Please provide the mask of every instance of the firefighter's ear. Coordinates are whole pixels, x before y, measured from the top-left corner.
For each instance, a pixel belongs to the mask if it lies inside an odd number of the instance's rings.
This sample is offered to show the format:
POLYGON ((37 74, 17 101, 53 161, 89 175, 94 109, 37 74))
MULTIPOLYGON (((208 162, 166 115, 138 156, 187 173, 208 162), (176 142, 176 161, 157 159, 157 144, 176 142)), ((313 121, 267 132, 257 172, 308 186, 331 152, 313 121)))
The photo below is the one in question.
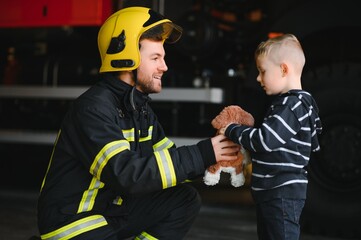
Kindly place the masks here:
POLYGON ((288 72, 288 67, 286 63, 281 63, 280 67, 281 69, 282 77, 286 76, 288 72))

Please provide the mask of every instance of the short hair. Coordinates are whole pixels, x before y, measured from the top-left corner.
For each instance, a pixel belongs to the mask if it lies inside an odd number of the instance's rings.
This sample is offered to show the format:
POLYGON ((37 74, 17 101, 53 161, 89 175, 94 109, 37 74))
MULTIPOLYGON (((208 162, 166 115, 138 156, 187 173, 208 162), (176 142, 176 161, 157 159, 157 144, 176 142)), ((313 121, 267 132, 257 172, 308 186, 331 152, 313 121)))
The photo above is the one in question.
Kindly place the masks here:
POLYGON ((299 41, 294 34, 284 34, 276 37, 271 38, 266 41, 261 42, 258 46, 255 52, 255 59, 260 58, 258 57, 268 56, 272 54, 272 59, 276 61, 280 61, 284 59, 288 59, 290 61, 298 67, 302 69, 305 63, 305 58, 303 50, 301 45, 299 41))

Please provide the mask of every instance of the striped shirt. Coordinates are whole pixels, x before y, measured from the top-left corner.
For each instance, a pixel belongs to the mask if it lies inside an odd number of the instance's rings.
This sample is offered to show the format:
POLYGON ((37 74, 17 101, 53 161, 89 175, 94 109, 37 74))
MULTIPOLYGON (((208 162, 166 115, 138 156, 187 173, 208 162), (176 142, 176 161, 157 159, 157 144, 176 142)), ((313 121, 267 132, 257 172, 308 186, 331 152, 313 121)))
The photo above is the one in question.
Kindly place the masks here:
POLYGON ((258 202, 280 197, 305 199, 307 187, 307 172, 305 168, 309 162, 311 153, 319 150, 320 148, 317 136, 321 132, 322 128, 320 119, 318 115, 318 108, 314 99, 308 92, 301 90, 293 90, 276 97, 269 108, 262 124, 259 128, 243 126, 235 124, 231 124, 226 130, 225 135, 235 142, 240 144, 251 153, 252 159, 252 190, 254 198, 258 202))

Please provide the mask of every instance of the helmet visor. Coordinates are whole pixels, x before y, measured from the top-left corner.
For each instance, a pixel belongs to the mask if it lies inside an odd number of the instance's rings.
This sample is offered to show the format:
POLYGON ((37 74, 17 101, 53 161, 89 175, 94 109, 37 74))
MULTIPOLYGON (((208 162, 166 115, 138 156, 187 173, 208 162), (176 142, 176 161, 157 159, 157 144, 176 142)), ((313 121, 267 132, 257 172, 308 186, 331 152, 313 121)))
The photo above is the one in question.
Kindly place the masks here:
POLYGON ((162 23, 163 29, 164 34, 163 35, 166 43, 170 43, 171 44, 177 42, 180 38, 182 34, 182 28, 179 26, 173 23, 168 22, 163 24, 162 23))
POLYGON ((152 39, 166 42, 171 44, 177 42, 180 38, 182 34, 182 28, 179 26, 171 22, 165 22, 158 24, 148 29, 142 34, 140 39, 152 39))

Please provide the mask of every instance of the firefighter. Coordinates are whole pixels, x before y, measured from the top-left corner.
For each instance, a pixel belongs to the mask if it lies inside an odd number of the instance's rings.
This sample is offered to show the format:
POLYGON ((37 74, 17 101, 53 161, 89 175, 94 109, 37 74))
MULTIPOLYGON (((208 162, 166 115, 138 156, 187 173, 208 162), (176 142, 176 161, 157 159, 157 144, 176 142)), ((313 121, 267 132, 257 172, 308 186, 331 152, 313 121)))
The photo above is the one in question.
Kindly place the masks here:
POLYGON ((175 43, 181 36, 181 28, 168 19, 150 9, 142 7, 129 7, 115 12, 104 22, 98 34, 98 46, 102 62, 100 69, 100 80, 75 100, 64 118, 55 143, 47 171, 42 184, 38 204, 38 226, 42 239, 82 239, 91 240, 136 238, 134 239, 183 239, 199 211, 201 203, 199 193, 187 182, 202 175, 207 167, 221 160, 235 160, 237 156, 230 156, 235 152, 239 151, 239 147, 221 135, 201 141, 194 145, 178 147, 167 137, 149 104, 150 99, 148 94, 161 92, 162 76, 167 69, 163 42, 175 43))

